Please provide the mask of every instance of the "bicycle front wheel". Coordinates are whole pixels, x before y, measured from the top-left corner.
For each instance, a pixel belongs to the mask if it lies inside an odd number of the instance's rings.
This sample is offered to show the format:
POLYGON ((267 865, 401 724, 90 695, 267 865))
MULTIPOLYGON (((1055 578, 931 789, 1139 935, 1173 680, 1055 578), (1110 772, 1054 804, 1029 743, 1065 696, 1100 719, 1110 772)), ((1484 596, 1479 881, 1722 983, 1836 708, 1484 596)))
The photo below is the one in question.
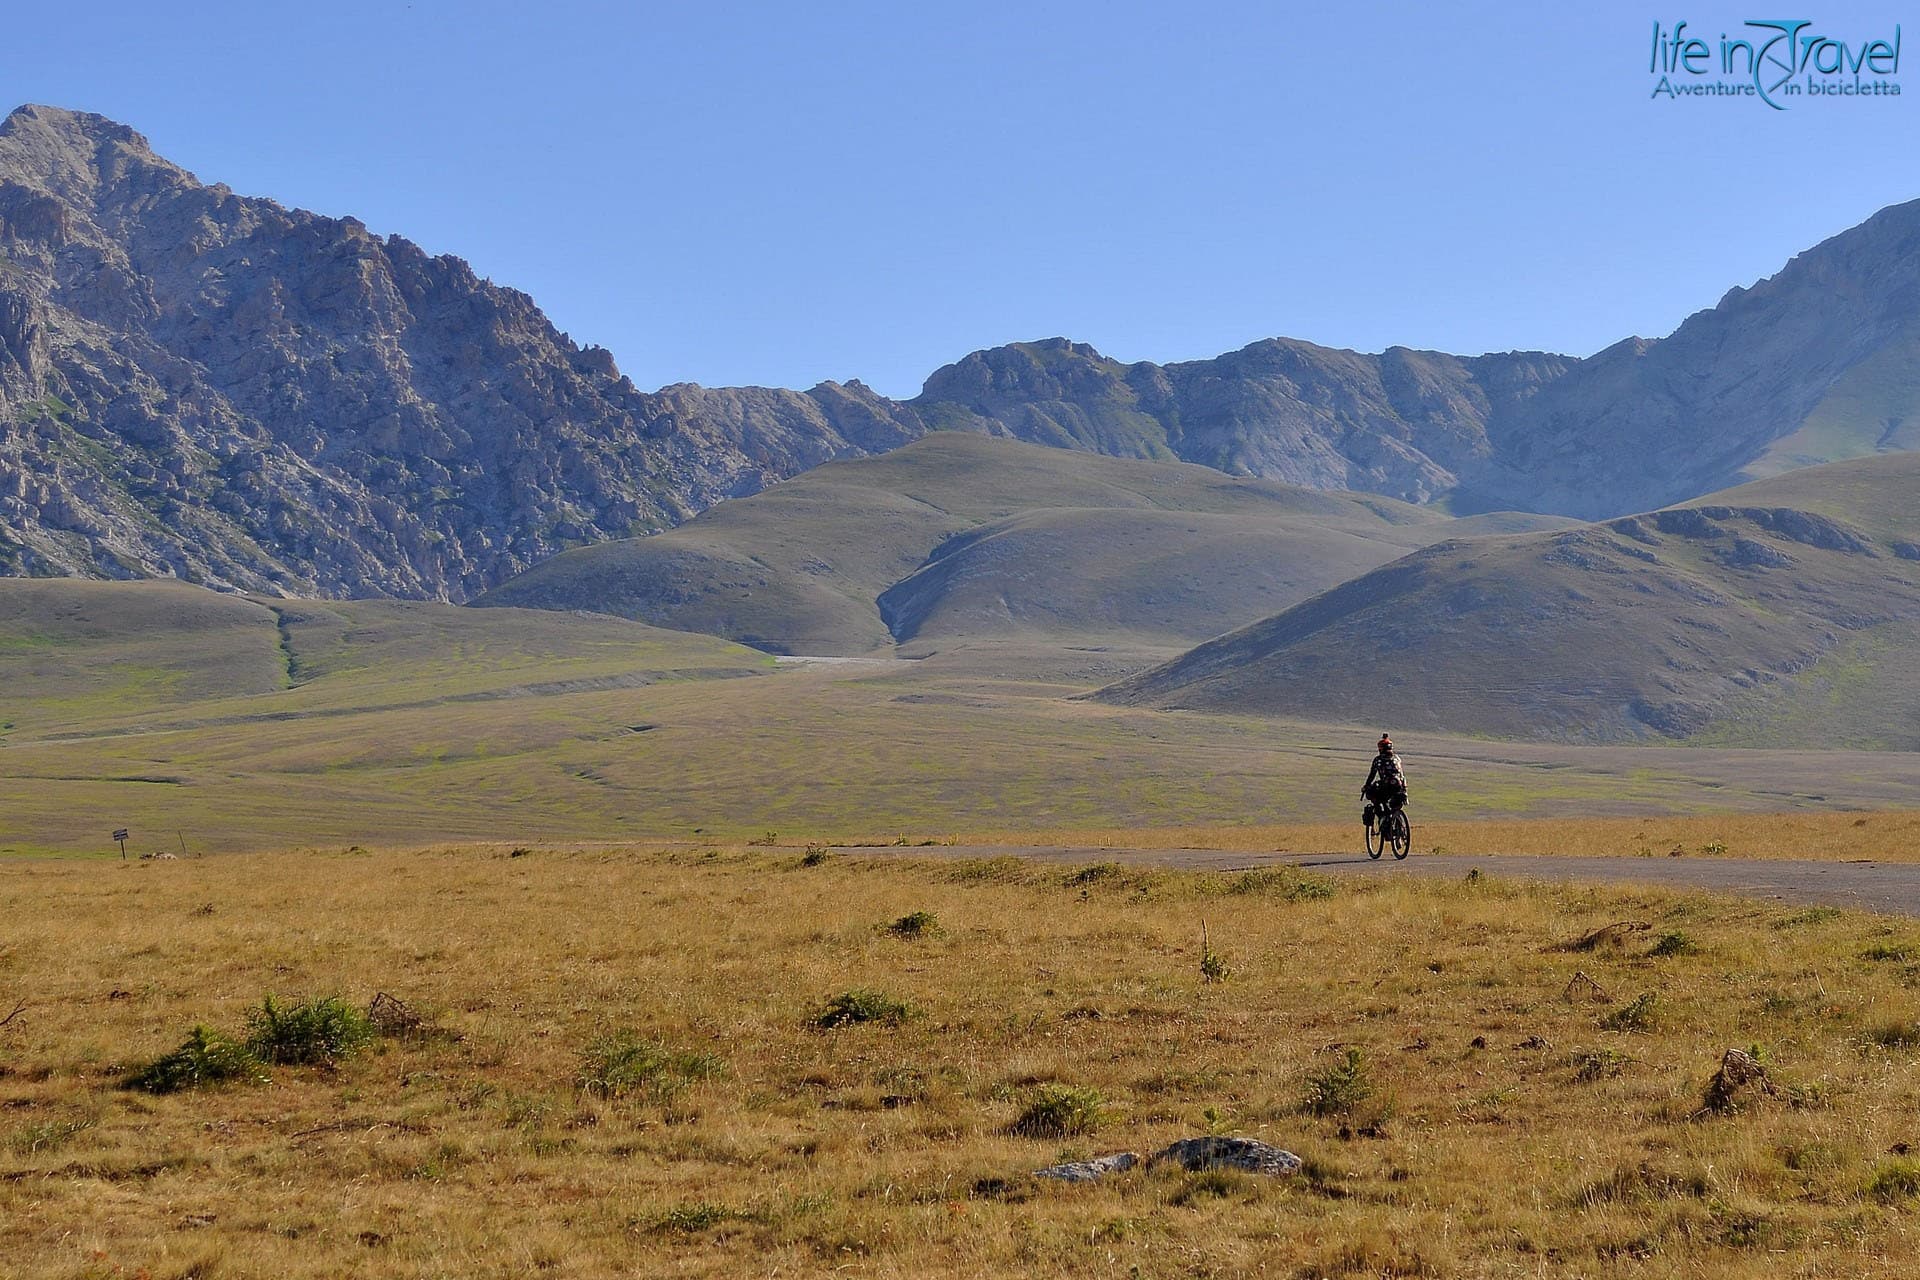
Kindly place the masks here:
POLYGON ((1388 825, 1389 833, 1386 838, 1392 849, 1395 860, 1404 860, 1411 850, 1411 823, 1403 811, 1394 811, 1388 825))

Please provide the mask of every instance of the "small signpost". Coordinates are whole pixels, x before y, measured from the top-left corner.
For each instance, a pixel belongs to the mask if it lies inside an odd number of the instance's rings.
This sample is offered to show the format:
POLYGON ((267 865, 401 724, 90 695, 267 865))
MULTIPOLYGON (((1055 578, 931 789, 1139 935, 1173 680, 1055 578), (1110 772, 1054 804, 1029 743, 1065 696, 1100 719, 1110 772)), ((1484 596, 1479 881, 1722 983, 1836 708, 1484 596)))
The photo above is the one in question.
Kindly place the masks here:
POLYGON ((112 837, 119 845, 123 861, 126 861, 126 842, 131 834, 127 828, 119 828, 112 831, 112 837))

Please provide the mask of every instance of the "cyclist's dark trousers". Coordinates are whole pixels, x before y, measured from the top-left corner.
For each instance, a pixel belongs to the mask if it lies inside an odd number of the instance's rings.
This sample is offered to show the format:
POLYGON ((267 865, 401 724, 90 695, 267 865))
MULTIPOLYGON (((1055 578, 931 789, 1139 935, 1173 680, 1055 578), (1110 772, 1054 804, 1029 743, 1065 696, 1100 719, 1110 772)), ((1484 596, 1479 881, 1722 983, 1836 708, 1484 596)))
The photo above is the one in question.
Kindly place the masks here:
POLYGON ((1404 807, 1407 797, 1405 783, 1397 784, 1381 781, 1376 781, 1367 788, 1366 798, 1375 805, 1383 808, 1394 807, 1404 807))

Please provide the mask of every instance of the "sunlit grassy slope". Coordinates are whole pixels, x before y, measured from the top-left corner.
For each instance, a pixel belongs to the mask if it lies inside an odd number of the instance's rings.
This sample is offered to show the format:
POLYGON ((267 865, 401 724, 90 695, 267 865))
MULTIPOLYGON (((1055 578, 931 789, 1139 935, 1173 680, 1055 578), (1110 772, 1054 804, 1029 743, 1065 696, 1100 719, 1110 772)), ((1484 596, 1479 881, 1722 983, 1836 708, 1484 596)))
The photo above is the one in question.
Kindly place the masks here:
POLYGON ((937 865, 712 851, 573 853, 449 848, 403 855, 307 853, 129 865, 18 863, 0 866, 0 1013, 28 1004, 0 1033, 0 1270, 10 1277, 175 1276, 1008 1276, 1905 1277, 1920 1269, 1920 1167, 1909 1153, 1920 1092, 1920 932, 1910 920, 1612 889, 1521 888, 1494 881, 1328 883, 1286 872, 1202 875, 1032 866, 1010 860, 937 865), (202 1025, 237 1035, 261 1000, 339 995, 360 1006, 395 995, 427 1021, 334 1066, 273 1066, 270 1082, 154 1096, 123 1090, 121 1080, 202 1025), (1155 1168, 1083 1188, 1036 1183, 1029 1172, 1060 1159, 1157 1146, 1210 1130, 1259 1137, 1305 1157, 1303 1175, 1276 1180, 1155 1168), (1715 1066, 1735 1046, 1760 1055, 1775 1091, 1746 1090, 1724 1114, 1701 1110, 1715 1066), (1087 1132, 1022 1137, 1012 1124, 1048 1087, 1083 1091, 1087 1132), (903 1021, 813 1029, 831 998, 863 988, 906 1004, 903 1021), (652 1045, 612 1097, 607 1048, 652 1045), (1202 980, 1202 921, 1226 978, 1202 980), (1565 949, 1595 930, 1632 921, 1586 951, 1565 949))
MULTIPOLYGON (((928 839, 982 831, 1352 823, 1375 725, 1326 726, 1245 715, 1168 713, 1091 703, 1080 695, 1167 652, 959 647, 926 660, 787 665, 727 643, 606 618, 413 604, 250 602, 146 585, 0 583, 39 594, 32 624, 16 621, 0 660, 11 728, 0 732, 0 848, 17 853, 113 853, 108 831, 130 826, 134 852, 472 840, 509 842, 780 832, 785 839, 928 839), (150 627, 145 659, 116 687, 124 633, 94 634, 117 592, 138 612, 166 592, 185 592, 177 630, 150 627), (50 627, 65 590, 92 603, 91 630, 50 627)), ((1403 739, 1422 821, 1619 814, 1920 807, 1920 757, 1901 753, 1585 748, 1417 734, 1403 739)))
POLYGON ((484 595, 477 603, 592 609, 741 640, 779 653, 856 655, 908 640, 919 654, 972 636, 1033 637, 1083 642, 1192 643, 1296 602, 1428 542, 1481 529, 1559 527, 1565 519, 1514 514, 1454 523, 1434 511, 1370 495, 1325 492, 1178 463, 1112 458, 959 432, 938 432, 886 455, 828 464, 748 498, 728 502, 665 534, 568 551, 484 595))
POLYGON ((1568 740, 1697 739, 1725 744, 1920 748, 1916 628, 1920 621, 1920 456, 1907 453, 1807 469, 1667 510, 1576 530, 1444 543, 1373 571, 1300 605, 1195 649, 1102 695, 1129 705, 1268 711, 1312 719, 1364 714, 1384 724, 1568 740))

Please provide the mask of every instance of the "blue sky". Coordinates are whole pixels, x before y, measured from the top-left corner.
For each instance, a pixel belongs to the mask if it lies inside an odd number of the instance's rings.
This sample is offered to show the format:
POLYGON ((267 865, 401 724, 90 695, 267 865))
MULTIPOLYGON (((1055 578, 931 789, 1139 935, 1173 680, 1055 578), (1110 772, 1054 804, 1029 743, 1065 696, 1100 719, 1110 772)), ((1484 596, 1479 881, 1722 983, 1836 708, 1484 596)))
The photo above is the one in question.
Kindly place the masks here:
MULTIPOLYGON (((1267 3, 842 4, 114 3, 13 6, 0 56, 0 97, 97 111, 130 124, 203 179, 399 233, 531 294, 576 340, 607 345, 636 382, 797 385, 859 376, 887 394, 910 395, 936 366, 981 346, 1064 333, 1126 360, 1201 358, 1275 334, 1372 351, 1394 343, 1462 352, 1538 347, 1586 354, 1629 334, 1655 335, 1883 206, 1920 196, 1920 43, 1902 53, 1902 98, 1818 101, 1776 113, 1753 101, 1652 101, 1647 63, 1655 19, 1714 37, 1764 13, 1747 5, 1267 3)), ((1920 6, 1809 3, 1801 15, 1842 40, 1920 35, 1920 6)))

